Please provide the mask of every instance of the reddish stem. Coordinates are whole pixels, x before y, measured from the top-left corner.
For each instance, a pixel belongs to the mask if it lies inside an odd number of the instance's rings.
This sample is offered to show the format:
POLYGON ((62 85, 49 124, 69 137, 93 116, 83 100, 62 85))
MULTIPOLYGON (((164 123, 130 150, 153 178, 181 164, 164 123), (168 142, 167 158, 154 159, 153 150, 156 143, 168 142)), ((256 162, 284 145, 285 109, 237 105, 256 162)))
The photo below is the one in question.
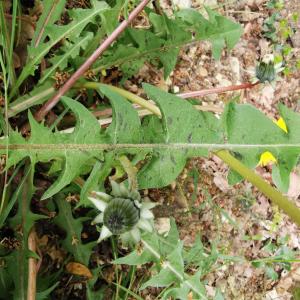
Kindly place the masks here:
POLYGON ((211 94, 215 94, 226 93, 224 92, 239 90, 244 89, 248 89, 252 88, 258 84, 260 82, 255 82, 257 83, 245 83, 238 85, 233 85, 224 87, 220 87, 209 89, 205 89, 198 91, 189 92, 178 94, 176 95, 182 98, 186 98, 201 97, 211 94))
MULTIPOLYGON (((150 0, 142 0, 138 6, 131 12, 127 19, 121 22, 119 26, 114 30, 94 52, 77 70, 68 80, 58 91, 54 96, 50 99, 39 109, 35 115, 35 119, 40 122, 54 106, 58 103, 60 99, 76 82, 104 52, 117 38, 126 28, 137 16, 144 8, 150 0)), ((22 133, 26 133, 28 130, 28 124, 21 129, 22 133)))

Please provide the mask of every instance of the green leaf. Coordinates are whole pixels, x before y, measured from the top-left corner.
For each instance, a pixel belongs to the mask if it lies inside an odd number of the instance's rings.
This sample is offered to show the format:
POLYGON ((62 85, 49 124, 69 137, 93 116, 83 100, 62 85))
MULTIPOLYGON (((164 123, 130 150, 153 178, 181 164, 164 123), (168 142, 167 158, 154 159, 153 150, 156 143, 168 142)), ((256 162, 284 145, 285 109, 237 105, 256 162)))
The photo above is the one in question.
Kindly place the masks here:
POLYGON ((50 40, 45 43, 43 43, 36 47, 29 46, 28 51, 28 57, 27 62, 18 78, 16 83, 11 92, 10 98, 14 95, 19 87, 22 83, 29 75, 33 75, 37 65, 41 62, 42 58, 48 53, 53 46, 66 37, 70 40, 78 37, 89 22, 93 21, 98 14, 109 7, 107 5, 105 2, 101 1, 102 2, 95 2, 98 4, 96 6, 90 9, 75 9, 69 12, 70 16, 72 20, 69 24, 62 26, 55 25, 47 26, 44 33, 50 40))
MULTIPOLYGON (((149 116, 144 119, 141 126, 136 110, 124 98, 107 88, 102 90, 111 101, 113 110, 113 122, 104 134, 97 121, 86 108, 79 103, 67 97, 62 98, 64 104, 75 113, 77 121, 75 130, 71 133, 64 133, 54 132, 38 123, 29 115, 32 131, 30 139, 26 140, 17 132, 12 130, 8 141, 10 145, 18 144, 18 149, 10 150, 6 168, 11 167, 27 156, 33 161, 47 162, 55 160, 63 166, 62 172, 48 191, 43 195, 43 199, 50 197, 67 185, 77 176, 89 173, 97 160, 104 161, 103 151, 114 144, 116 148, 111 153, 136 154, 145 159, 143 167, 138 171, 138 179, 140 188, 156 188, 165 186, 175 180, 183 168, 188 158, 198 156, 206 156, 210 149, 219 148, 224 144, 224 148, 233 149, 236 158, 243 161, 248 167, 254 167, 258 164, 261 154, 265 151, 269 151, 278 159, 278 170, 274 167, 273 175, 275 183, 282 188, 287 188, 290 173, 299 158, 300 147, 293 147, 300 143, 300 138, 297 129, 300 125, 299 114, 292 112, 288 108, 281 107, 281 115, 286 121, 288 128, 287 133, 280 128, 271 120, 258 110, 249 105, 242 105, 231 103, 227 105, 221 121, 209 112, 198 112, 189 102, 149 85, 145 85, 145 89, 149 97, 157 103, 162 114, 161 118, 154 116, 149 116), (91 149, 81 151, 80 144, 88 148, 91 144, 91 149), (118 145, 124 143, 129 146, 123 147, 118 145)), ((0 141, 3 152, 7 141, 3 139, 0 141)), ((107 174, 108 170, 101 174, 107 174)))
POLYGON ((189 295, 191 291, 193 295, 193 299, 204 299, 202 300, 208 299, 206 296, 206 291, 203 283, 200 282, 201 272, 197 272, 192 276, 187 276, 187 280, 183 281, 183 283, 181 283, 179 287, 173 287, 164 292, 163 297, 162 299, 166 299, 164 300, 171 299, 168 297, 172 297, 175 299, 179 299, 184 300, 188 299, 188 295, 189 295))
POLYGON ((79 56, 80 52, 81 49, 85 49, 91 41, 93 38, 93 34, 89 32, 84 35, 84 36, 73 39, 75 40, 70 42, 66 41, 64 46, 60 48, 60 52, 62 52, 62 54, 57 53, 53 58, 49 59, 49 60, 52 64, 52 66, 46 69, 43 73, 43 77, 40 79, 39 84, 41 84, 45 82, 57 69, 62 70, 63 70, 68 66, 68 62, 70 58, 74 59, 79 56))
POLYGON ((240 38, 242 33, 242 29, 240 25, 222 16, 210 9, 211 8, 205 7, 209 17, 209 20, 206 20, 203 16, 191 9, 186 9, 181 11, 177 13, 178 17, 185 21, 186 23, 191 25, 195 29, 196 33, 196 39, 204 40, 205 39, 209 40, 212 44, 212 49, 213 55, 215 59, 219 59, 221 56, 221 52, 226 44, 229 50, 233 48, 240 38))
POLYGON ((212 10, 206 7, 207 12, 209 16, 209 19, 213 26, 209 27, 208 34, 210 36, 209 39, 213 46, 213 54, 214 58, 219 59, 221 56, 221 52, 225 45, 225 42, 229 50, 233 48, 234 46, 239 40, 242 33, 242 29, 240 25, 233 22, 224 17, 221 16, 212 10))
POLYGON ((102 25, 104 29, 106 34, 109 35, 113 32, 118 25, 119 21, 119 16, 121 15, 121 11, 123 6, 123 0, 118 0, 116 4, 113 8, 105 10, 100 14, 101 16, 102 23, 100 24, 102 25))
POLYGON ((85 144, 105 142, 107 139, 101 133, 100 127, 95 117, 93 117, 91 113, 79 103, 67 97, 62 97, 63 103, 66 105, 75 113, 77 121, 74 132, 69 134, 52 133, 50 129, 36 122, 29 112, 29 118, 31 129, 31 136, 29 140, 25 141, 18 132, 12 132, 9 138, 11 144, 17 143, 26 145, 31 144, 41 145, 56 144, 65 145, 65 149, 49 151, 48 149, 40 151, 34 150, 17 150, 11 151, 7 164, 7 168, 18 163, 22 159, 29 156, 32 161, 37 161, 48 162, 54 159, 62 160, 64 164, 63 170, 60 174, 58 178, 50 188, 45 193, 41 199, 45 199, 50 197, 58 192, 75 178, 81 174, 96 158, 99 159, 103 158, 102 151, 81 151, 69 149, 67 145, 70 143, 85 143, 85 144))
POLYGON ((210 15, 210 19, 206 20, 200 13, 193 9, 187 10, 183 10, 176 14, 173 19, 156 14, 149 9, 149 17, 152 27, 148 30, 128 28, 118 40, 118 42, 106 52, 102 58, 95 64, 95 70, 107 69, 118 65, 122 71, 125 78, 135 75, 146 61, 150 62, 156 65, 159 63, 164 69, 164 78, 168 77, 170 73, 175 67, 180 47, 193 42, 204 40, 208 40, 212 42, 213 46, 213 53, 216 58, 220 57, 222 48, 226 45, 231 49, 237 42, 242 34, 241 26, 214 12, 207 9, 210 15))
POLYGON ((41 292, 37 292, 36 295, 36 299, 39 300, 45 300, 49 299, 49 297, 51 293, 59 284, 59 282, 56 283, 47 289, 41 292))
POLYGON ((4 299, 9 299, 10 295, 11 297, 11 292, 13 289, 13 278, 5 267, 2 266, 0 269, 0 281, 1 297, 4 299))
POLYGON ((179 233, 177 228, 176 223, 174 218, 170 218, 170 230, 168 233, 167 237, 165 238, 166 242, 166 244, 165 242, 162 248, 161 246, 161 252, 164 257, 166 255, 173 251, 176 246, 180 240, 179 233))
POLYGON ((13 251, 6 259, 7 269, 14 283, 13 295, 13 299, 18 300, 27 299, 28 266, 28 256, 29 252, 28 247, 28 236, 36 221, 47 217, 32 213, 30 206, 32 197, 34 193, 33 181, 34 169, 34 164, 28 165, 27 169, 31 170, 29 175, 26 179, 26 183, 22 187, 22 191, 18 198, 18 208, 17 213, 8 223, 11 228, 18 232, 17 237, 19 244, 18 248, 13 251))
POLYGON ((216 294, 214 298, 214 300, 224 300, 224 298, 220 290, 218 289, 217 288, 216 294))
POLYGON ((299 148, 273 148, 263 147, 264 144, 299 144, 300 140, 299 132, 295 130, 300 124, 299 114, 293 112, 284 106, 279 107, 280 112, 288 127, 288 133, 285 132, 271 120, 265 116, 262 112, 249 105, 241 105, 230 103, 226 108, 222 117, 227 136, 228 142, 234 144, 248 144, 261 145, 263 146, 246 149, 235 150, 235 153, 238 153, 238 159, 242 160, 247 166, 253 168, 258 164, 261 154, 266 151, 270 151, 278 161, 278 165, 273 167, 273 178, 278 188, 285 192, 288 188, 289 184, 289 175, 291 171, 295 166, 297 162, 300 150, 299 148))
POLYGON ((278 275, 277 273, 274 269, 274 268, 270 266, 266 266, 265 269, 266 274, 269 278, 273 280, 277 280, 278 279, 278 275))
MULTIPOLYGON (((22 191, 24 187, 24 185, 27 180, 31 170, 29 169, 31 168, 26 168, 28 169, 24 170, 23 176, 18 186, 11 196, 9 201, 3 210, 0 216, 0 228, 2 228, 8 216, 15 204, 19 198, 22 191)), ((17 170, 19 170, 18 167, 17 170)))
POLYGON ((141 139, 141 134, 140 130, 141 124, 137 112, 133 109, 131 104, 123 97, 118 94, 107 87, 101 87, 101 91, 104 95, 108 97, 112 105, 113 115, 112 123, 106 131, 106 132, 110 137, 110 139, 113 144, 122 143, 139 143, 141 139))
POLYGON ((114 160, 114 153, 110 152, 111 153, 106 153, 104 157, 104 162, 96 161, 96 162, 88 178, 85 182, 81 190, 80 195, 80 201, 77 207, 82 206, 91 206, 91 201, 87 198, 89 192, 97 190, 97 191, 101 191, 101 190, 105 191, 104 183, 106 178, 108 177, 111 172, 113 166, 114 160))
POLYGON ((89 260, 91 253, 92 248, 95 246, 96 242, 94 242, 87 244, 82 244, 81 237, 82 229, 83 227, 82 222, 85 220, 82 218, 74 218, 72 212, 70 203, 65 200, 66 195, 63 193, 59 193, 55 198, 55 203, 57 204, 59 212, 57 216, 55 217, 54 222, 59 226, 65 230, 66 234, 66 238, 62 242, 65 249, 72 254, 73 254, 75 261, 83 264, 88 267, 89 260))
MULTIPOLYGON (((150 85, 145 84, 144 88, 148 96, 156 102, 162 112, 162 123, 164 136, 163 143, 180 143, 184 144, 197 143, 217 143, 221 141, 222 135, 220 128, 220 122, 212 114, 196 111, 190 103, 175 96, 167 93, 150 85)), ((180 149, 161 149, 156 151, 153 155, 152 160, 145 165, 138 175, 139 186, 142 188, 161 187, 166 185, 175 180, 183 168, 188 157, 199 155, 208 155, 207 149, 188 150, 180 149)), ((151 142, 158 143, 162 143, 160 134, 157 140, 151 138, 151 142)))
MULTIPOLYGON (((67 191, 66 189, 65 191, 60 193, 55 196, 55 202, 58 208, 58 215, 54 219, 55 224, 56 224, 65 230, 66 236, 64 240, 63 238, 62 244, 65 249, 73 255, 74 261, 78 262, 88 267, 91 254, 93 248, 97 245, 96 241, 85 244, 82 243, 81 237, 83 226, 82 222, 88 218, 74 218, 73 216, 72 209, 70 203, 66 201, 67 191)), ((86 285, 87 289, 87 294, 95 296, 101 294, 101 291, 93 291, 94 280, 89 280, 86 285)))
POLYGON ((34 47, 40 43, 38 42, 43 42, 46 36, 45 32, 48 33, 45 30, 47 26, 54 24, 57 20, 59 20, 61 14, 62 14, 66 1, 67 0, 58 0, 54 1, 50 0, 43 1, 43 5, 42 14, 39 18, 38 22, 37 22, 35 31, 31 42, 31 46, 34 47))
POLYGON ((183 244, 184 243, 180 242, 172 253, 168 256, 167 255, 167 259, 162 266, 162 270, 156 275, 152 276, 149 280, 142 285, 140 289, 144 289, 149 286, 158 287, 163 287, 168 286, 174 282, 178 281, 183 279, 183 273, 184 275, 183 268, 184 268, 182 256, 182 248, 183 244))
POLYGON ((187 264, 195 264, 198 266, 200 266, 203 261, 204 263, 204 261, 207 256, 204 251, 203 245, 199 236, 197 236, 194 244, 192 248, 184 255, 184 259, 187 264))
POLYGON ((155 258, 151 253, 147 251, 143 251, 141 254, 136 250, 134 250, 134 251, 127 255, 127 256, 116 259, 112 262, 115 264, 137 265, 141 265, 150 262, 151 262, 156 259, 155 258))

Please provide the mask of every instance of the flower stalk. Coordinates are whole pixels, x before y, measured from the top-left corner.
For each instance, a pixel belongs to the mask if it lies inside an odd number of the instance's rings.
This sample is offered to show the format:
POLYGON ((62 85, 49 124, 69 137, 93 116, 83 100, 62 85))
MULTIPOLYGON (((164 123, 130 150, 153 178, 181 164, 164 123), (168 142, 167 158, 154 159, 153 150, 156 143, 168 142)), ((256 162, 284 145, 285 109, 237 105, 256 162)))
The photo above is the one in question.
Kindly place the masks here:
POLYGON ((235 158, 226 150, 220 150, 213 153, 224 161, 224 162, 230 166, 230 168, 238 173, 244 178, 250 182, 259 189, 258 190, 268 197, 271 201, 279 207, 296 223, 300 226, 300 210, 286 197, 276 189, 270 185, 265 181, 258 175, 235 158))

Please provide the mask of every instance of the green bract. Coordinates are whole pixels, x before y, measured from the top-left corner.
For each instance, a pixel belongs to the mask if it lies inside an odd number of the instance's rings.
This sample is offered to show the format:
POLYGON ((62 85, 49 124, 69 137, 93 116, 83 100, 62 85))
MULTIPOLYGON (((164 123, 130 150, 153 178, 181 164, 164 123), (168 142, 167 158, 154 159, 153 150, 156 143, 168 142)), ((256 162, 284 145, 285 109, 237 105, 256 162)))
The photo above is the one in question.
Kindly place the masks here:
POLYGON ((93 224, 103 223, 100 236, 98 242, 99 242, 113 235, 120 235, 121 239, 124 243, 129 243, 131 242, 136 243, 140 241, 140 235, 141 231, 152 232, 153 228, 152 219, 153 221, 154 216, 150 209, 154 207, 154 203, 147 201, 142 201, 139 193, 137 190, 129 191, 123 183, 119 184, 111 180, 112 190, 111 194, 107 194, 102 192, 92 192, 93 196, 88 198, 101 213, 93 220, 93 224))
POLYGON ((281 63, 275 64, 274 61, 274 57, 272 54, 268 54, 266 55, 265 55, 261 62, 259 62, 255 69, 255 81, 257 80, 261 83, 269 82, 270 83, 274 82, 276 79, 276 75, 281 72, 284 68, 283 68, 281 63))
POLYGON ((260 62, 256 68, 256 76, 258 80, 262 83, 267 82, 271 82, 275 80, 276 73, 275 72, 274 62, 264 63, 266 62, 260 62))

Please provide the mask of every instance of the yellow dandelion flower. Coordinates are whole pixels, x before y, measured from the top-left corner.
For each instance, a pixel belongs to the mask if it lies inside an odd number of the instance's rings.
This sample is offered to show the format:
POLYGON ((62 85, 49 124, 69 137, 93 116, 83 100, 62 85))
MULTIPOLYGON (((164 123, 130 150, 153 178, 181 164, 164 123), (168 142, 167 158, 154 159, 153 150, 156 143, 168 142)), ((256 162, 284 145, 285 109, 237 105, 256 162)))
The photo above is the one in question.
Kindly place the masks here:
MULTIPOLYGON (((271 152, 267 151, 263 153, 262 153, 260 157, 260 159, 258 165, 261 166, 265 166, 271 163, 277 163, 277 159, 275 158, 271 152)), ((288 133, 288 130, 285 122, 283 118, 281 117, 276 121, 275 119, 274 122, 278 127, 280 127, 284 132, 288 133)))
POLYGON ((261 166, 266 166, 270 163, 277 163, 277 160, 276 159, 271 152, 267 151, 266 150, 263 154, 262 152, 258 165, 261 166))
POLYGON ((288 133, 287 127, 285 122, 283 118, 281 117, 276 121, 274 121, 278 127, 279 127, 284 131, 287 133, 288 133))

